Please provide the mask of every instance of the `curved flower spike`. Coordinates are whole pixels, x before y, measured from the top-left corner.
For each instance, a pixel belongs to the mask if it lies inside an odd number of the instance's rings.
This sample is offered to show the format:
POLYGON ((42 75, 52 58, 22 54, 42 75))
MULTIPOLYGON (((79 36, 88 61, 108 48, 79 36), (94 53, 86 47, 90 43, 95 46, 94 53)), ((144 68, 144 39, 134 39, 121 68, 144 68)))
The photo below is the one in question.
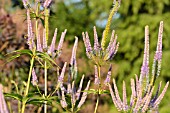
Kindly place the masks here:
POLYGON ((55 49, 55 46, 57 34, 57 29, 56 27, 54 34, 51 44, 48 50, 48 54, 52 54, 50 55, 54 56, 52 55, 55 49))
POLYGON ((64 32, 63 31, 61 36, 60 39, 57 50, 58 50, 58 56, 60 56, 62 49, 62 47, 64 40, 67 30, 66 28, 64 32))
POLYGON ((85 89, 85 92, 83 92, 83 94, 79 103, 77 107, 78 108, 80 108, 84 103, 87 97, 87 94, 89 93, 86 92, 89 88, 90 84, 90 80, 89 80, 87 85, 85 89))

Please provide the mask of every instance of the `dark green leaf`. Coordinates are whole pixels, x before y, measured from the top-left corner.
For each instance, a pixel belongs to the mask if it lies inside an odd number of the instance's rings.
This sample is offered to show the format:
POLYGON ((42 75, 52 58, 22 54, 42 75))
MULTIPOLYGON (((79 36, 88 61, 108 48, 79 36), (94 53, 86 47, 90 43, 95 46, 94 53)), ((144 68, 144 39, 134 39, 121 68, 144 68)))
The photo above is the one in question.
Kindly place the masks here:
POLYGON ((22 101, 23 97, 20 95, 18 94, 8 93, 3 94, 6 96, 4 97, 9 97, 17 100, 22 101))

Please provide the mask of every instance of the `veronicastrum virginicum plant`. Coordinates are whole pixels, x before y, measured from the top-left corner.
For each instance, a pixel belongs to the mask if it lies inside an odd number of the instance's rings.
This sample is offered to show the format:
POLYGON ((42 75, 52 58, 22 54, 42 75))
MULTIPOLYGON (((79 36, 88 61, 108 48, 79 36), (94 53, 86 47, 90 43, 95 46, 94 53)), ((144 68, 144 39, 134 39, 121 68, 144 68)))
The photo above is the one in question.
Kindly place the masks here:
MULTIPOLYGON (((87 57, 93 61, 94 62, 95 74, 95 80, 94 82, 96 86, 97 84, 97 90, 95 89, 90 89, 89 93, 92 93, 97 94, 97 99, 95 108, 94 113, 98 112, 97 111, 100 97, 101 94, 108 92, 105 90, 103 90, 102 85, 104 85, 100 82, 101 80, 101 66, 105 65, 108 62, 114 57, 117 52, 119 45, 119 43, 117 43, 117 35, 115 35, 115 31, 113 29, 109 44, 108 45, 106 49, 106 42, 108 38, 109 30, 110 32, 110 27, 113 15, 115 15, 118 10, 119 9, 121 0, 114 0, 113 4, 113 8, 111 9, 105 29, 103 33, 102 40, 101 39, 101 44, 99 44, 96 28, 95 26, 94 29, 94 48, 92 48, 89 37, 87 31, 85 34, 84 32, 82 33, 84 44, 85 44, 86 52, 87 57)), ((111 75, 112 66, 110 63, 110 67, 106 78, 103 84, 107 86, 110 81, 111 75)))
MULTIPOLYGON (((13 55, 9 60, 10 61, 18 57, 23 54, 27 54, 31 56, 29 73, 28 78, 26 85, 26 89, 24 91, 24 95, 16 95, 8 94, 5 96, 12 97, 19 100, 18 103, 20 107, 22 108, 18 107, 18 112, 24 113, 26 104, 35 102, 33 101, 37 99, 35 98, 30 98, 34 96, 34 94, 29 94, 29 90, 31 78, 31 74, 32 76, 32 84, 37 87, 39 94, 43 97, 37 102, 42 103, 44 103, 44 113, 47 113, 47 102, 48 98, 57 91, 60 85, 60 82, 57 83, 55 90, 51 94, 47 95, 47 70, 54 65, 56 65, 58 69, 59 67, 54 60, 59 56, 60 56, 64 39, 67 30, 66 30, 62 33, 57 49, 55 46, 57 33, 57 29, 55 29, 55 32, 50 46, 47 45, 48 41, 48 24, 49 8, 52 1, 53 0, 46 0, 42 5, 40 1, 38 1, 35 3, 35 7, 31 6, 28 0, 23 0, 23 4, 26 10, 27 18, 28 31, 27 38, 27 43, 29 47, 29 50, 17 50, 11 53, 13 53, 17 55, 13 55), (44 92, 46 93, 42 94, 41 95, 37 82, 38 82, 36 74, 34 67, 34 63, 36 59, 40 63, 41 67, 44 69, 44 92), (44 22, 43 39, 42 45, 41 43, 39 26, 40 22, 40 19, 41 20, 43 24, 44 22), (34 18, 35 24, 35 31, 33 34, 33 29, 32 22, 34 18), (43 10, 40 10, 40 7, 43 7, 43 10), (19 102, 20 100, 21 102, 21 103, 19 102)), ((15 85, 16 87, 16 89, 18 89, 17 85, 15 85)))
MULTIPOLYGON (((63 42, 67 30, 64 31, 61 36, 58 46, 58 48, 55 48, 56 39, 57 33, 57 29, 55 29, 54 35, 50 46, 47 45, 48 41, 49 27, 48 29, 49 8, 52 1, 53 0, 46 0, 42 5, 42 6, 44 9, 45 10, 40 11, 40 7, 41 5, 39 0, 36 4, 35 12, 30 6, 28 1, 27 0, 23 0, 24 7, 25 7, 27 11, 27 15, 28 33, 28 37, 27 41, 29 46, 29 49, 32 51, 38 51, 36 52, 40 54, 36 54, 37 56, 35 56, 35 57, 44 69, 44 90, 45 91, 43 95, 44 98, 48 98, 50 96, 47 96, 47 69, 51 67, 51 63, 46 59, 48 59, 54 63, 54 58, 60 56, 63 42), (40 35, 38 27, 39 23, 39 19, 41 19, 45 24, 44 23, 43 38, 43 44, 41 45, 40 39, 40 35), (35 36, 33 36, 32 26, 30 14, 34 15, 33 20, 35 17, 35 36), (47 58, 43 58, 37 57, 38 55, 41 56, 44 54, 49 57, 47 58), (37 41, 37 43, 36 45, 34 41, 35 37, 37 41), (41 14, 45 13, 44 14, 44 15, 41 14)), ((35 73, 34 68, 33 68, 29 70, 32 70, 32 83, 37 86, 36 81, 37 83, 37 78, 35 73)), ((47 113, 47 103, 45 100, 44 109, 44 113, 47 113)), ((59 81, 58 83, 56 86, 55 92, 59 87, 59 81)), ((21 113, 22 112, 24 112, 24 107, 23 105, 21 113)), ((29 87, 29 86, 30 85, 26 86, 29 87)), ((26 93, 25 95, 27 95, 26 93)))
POLYGON ((136 83, 134 79, 131 79, 131 88, 132 92, 130 101, 130 105, 127 104, 126 86, 124 80, 123 83, 123 101, 121 101, 118 90, 116 84, 115 79, 113 79, 114 91, 113 91, 111 86, 109 83, 109 87, 113 102, 115 106, 118 110, 119 111, 131 112, 136 113, 140 112, 144 113, 150 110, 158 112, 158 106, 163 98, 168 87, 169 83, 170 82, 167 82, 162 92, 158 95, 160 91, 161 85, 162 82, 160 82, 155 95, 153 95, 153 92, 156 86, 155 87, 155 82, 159 75, 160 75, 162 56, 162 46, 163 28, 163 21, 161 21, 160 24, 158 36, 157 48, 155 53, 153 62, 152 71, 152 75, 150 78, 149 73, 149 28, 147 25, 145 28, 145 45, 144 52, 143 63, 142 65, 139 80, 137 74, 136 76, 136 83))
MULTIPOLYGON (((23 54, 29 54, 31 57, 30 64, 30 68, 25 90, 24 95, 18 93, 14 95, 12 94, 5 94, 5 96, 14 98, 18 100, 18 112, 24 113, 26 104, 32 104, 36 102, 41 105, 44 105, 44 113, 47 113, 47 104, 52 101, 57 101, 51 99, 55 99, 55 93, 62 107, 68 112, 74 113, 78 112, 85 101, 88 93, 92 93, 97 94, 97 100, 94 112, 95 113, 97 112, 99 101, 100 95, 104 93, 109 93, 103 89, 103 85, 109 86, 110 92, 111 95, 116 108, 120 111, 131 112, 137 113, 138 112, 146 112, 149 110, 157 110, 158 106, 162 99, 167 89, 169 83, 168 81, 162 92, 159 97, 158 95, 161 85, 161 81, 156 92, 153 98, 152 97, 153 91, 155 87, 155 82, 160 73, 162 56, 162 42, 163 26, 163 22, 160 22, 160 27, 159 31, 157 49, 154 58, 152 69, 152 76, 150 81, 149 77, 149 29, 147 25, 145 28, 145 43, 144 56, 143 63, 141 69, 140 78, 136 77, 136 84, 134 79, 131 79, 131 85, 132 93, 130 103, 130 105, 127 104, 126 87, 124 80, 123 82, 123 101, 121 101, 115 80, 113 78, 114 91, 109 83, 111 78, 112 65, 110 64, 109 70, 106 78, 103 84, 101 82, 101 67, 107 63, 113 58, 116 53, 118 49, 119 43, 117 43, 117 35, 115 35, 115 31, 113 31, 108 45, 106 49, 106 40, 107 40, 113 15, 115 14, 120 6, 120 0, 114 0, 114 6, 110 13, 107 24, 102 37, 101 44, 99 44, 96 28, 94 26, 94 48, 92 48, 89 37, 87 31, 86 33, 82 33, 84 42, 86 49, 86 53, 89 59, 90 59, 94 62, 95 74, 95 79, 94 83, 97 85, 97 89, 89 89, 90 81, 86 84, 86 87, 84 91, 82 91, 82 87, 84 79, 84 74, 82 77, 78 88, 76 89, 75 83, 77 76, 77 71, 76 52, 78 44, 78 38, 76 37, 69 66, 68 79, 67 83, 64 83, 63 81, 66 69, 67 63, 65 62, 60 74, 58 70, 58 77, 58 81, 55 90, 47 95, 47 70, 55 64, 59 70, 60 69, 54 60, 58 57, 61 53, 62 46, 66 32, 66 29, 62 34, 57 48, 55 48, 55 45, 57 33, 57 29, 56 29, 50 46, 47 45, 48 41, 49 27, 48 29, 49 13, 49 8, 52 0, 45 0, 43 4, 38 0, 35 5, 35 9, 31 6, 28 0, 23 0, 24 7, 26 8, 27 14, 28 33, 27 38, 27 42, 29 46, 29 50, 20 50, 14 51, 15 55, 10 58, 9 61, 13 59, 18 57, 23 54), (35 59, 39 62, 41 66, 44 70, 44 77, 45 81, 44 88, 44 93, 43 95, 39 89, 38 82, 35 69, 35 59), (30 82, 31 80, 31 74, 32 76, 32 83, 37 89, 41 97, 32 97, 36 94, 29 93, 30 82), (40 19, 44 23, 43 38, 42 44, 40 38, 40 33, 39 29, 40 19), (33 18, 35 21, 35 34, 33 33, 33 29, 32 24, 33 18), (41 6, 43 9, 39 10, 41 6)), ((7 107, 4 98, 2 91, 2 87, 0 84, 0 113, 8 113, 7 107)), ((17 84, 13 81, 16 88, 18 90, 17 84)))

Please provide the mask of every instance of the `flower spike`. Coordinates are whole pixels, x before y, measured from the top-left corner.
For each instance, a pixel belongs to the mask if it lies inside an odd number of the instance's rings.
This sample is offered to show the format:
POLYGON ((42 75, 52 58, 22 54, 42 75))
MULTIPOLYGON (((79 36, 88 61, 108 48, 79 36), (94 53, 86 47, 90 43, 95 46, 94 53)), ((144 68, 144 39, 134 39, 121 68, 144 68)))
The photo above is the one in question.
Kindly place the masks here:
POLYGON ((38 80, 35 72, 35 69, 33 67, 32 72, 32 83, 34 86, 37 85, 38 80))
POLYGON ((58 83, 61 83, 62 85, 63 81, 63 80, 66 68, 67 62, 65 62, 63 68, 59 77, 58 78, 58 83))
POLYGON ((87 94, 89 93, 86 92, 89 88, 90 84, 90 80, 89 80, 85 89, 85 92, 83 92, 83 94, 79 103, 77 107, 78 108, 80 108, 84 103, 87 97, 87 94))
POLYGON ((43 51, 40 40, 40 35, 38 31, 37 42, 37 51, 43 52, 43 51))
POLYGON ((60 39, 57 50, 58 50, 58 56, 60 56, 62 49, 62 47, 64 40, 67 30, 66 28, 64 32, 63 31, 61 36, 60 39))
POLYGON ((57 34, 57 29, 56 27, 54 34, 50 47, 48 50, 48 54, 52 54, 50 55, 54 56, 52 55, 55 49, 55 46, 57 34))
POLYGON ((76 94, 76 100, 79 100, 82 87, 84 78, 84 75, 83 75, 80 82, 79 87, 76 94))
POLYGON ((100 83, 99 75, 98 74, 98 70, 96 65, 94 65, 95 71, 95 79, 94 84, 99 85, 100 83))
POLYGON ((93 27, 94 31, 94 48, 95 54, 98 54, 101 49, 100 45, 98 41, 97 30, 96 32, 96 27, 95 26, 93 27))
POLYGON ((52 1, 53 0, 45 0, 44 4, 42 5, 46 8, 48 8, 52 1))
POLYGON ((169 82, 167 82, 162 92, 155 102, 153 108, 156 109, 160 103, 164 96, 166 92, 169 85, 169 82))
POLYGON ((6 104, 4 96, 2 91, 3 89, 3 87, 0 83, 0 113, 10 113, 8 111, 7 104, 6 104))
POLYGON ((28 38, 27 42, 29 46, 29 49, 32 50, 33 48, 34 46, 35 48, 34 43, 33 36, 32 25, 30 15, 30 11, 31 10, 27 9, 27 17, 28 31, 28 38))
POLYGON ((110 81, 111 77, 112 65, 110 65, 108 73, 106 78, 104 82, 105 86, 106 84, 107 86, 110 81))

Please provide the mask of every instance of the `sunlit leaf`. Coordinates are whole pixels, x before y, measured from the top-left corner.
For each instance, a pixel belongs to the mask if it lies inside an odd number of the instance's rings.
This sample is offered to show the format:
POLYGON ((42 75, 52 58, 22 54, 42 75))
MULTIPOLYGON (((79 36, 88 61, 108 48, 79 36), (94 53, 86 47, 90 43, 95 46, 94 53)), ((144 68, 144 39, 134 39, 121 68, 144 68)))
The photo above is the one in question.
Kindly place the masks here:
POLYGON ((4 93, 5 97, 9 97, 17 100, 22 101, 23 98, 22 95, 11 93, 5 93, 5 95, 4 93))

